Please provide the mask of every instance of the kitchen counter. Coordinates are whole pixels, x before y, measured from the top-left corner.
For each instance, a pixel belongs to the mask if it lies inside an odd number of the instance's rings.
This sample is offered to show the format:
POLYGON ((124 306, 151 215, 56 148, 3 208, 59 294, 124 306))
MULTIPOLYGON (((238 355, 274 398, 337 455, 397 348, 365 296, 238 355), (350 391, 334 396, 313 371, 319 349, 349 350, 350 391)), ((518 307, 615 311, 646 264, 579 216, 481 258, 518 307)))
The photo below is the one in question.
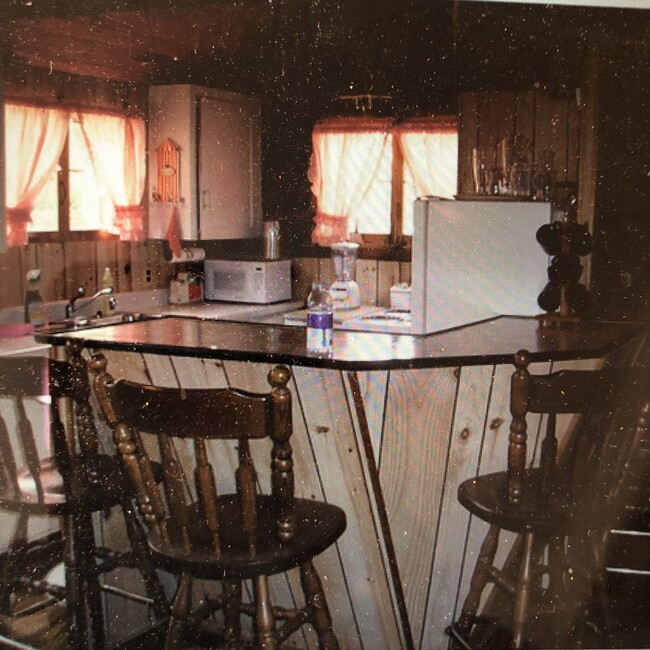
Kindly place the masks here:
MULTIPOLYGON (((81 339, 89 352, 101 350, 108 359, 108 370, 114 377, 183 388, 233 387, 256 392, 268 391, 267 373, 274 363, 286 363, 292 371, 293 431, 291 442, 297 474, 296 495, 333 502, 345 510, 349 525, 337 544, 317 559, 340 647, 350 650, 438 650, 449 645, 444 630, 456 616, 467 592, 471 572, 486 529, 457 502, 458 484, 474 475, 505 469, 510 424, 509 399, 513 353, 520 348, 529 348, 535 360, 533 372, 546 372, 563 368, 594 368, 604 363, 632 364, 646 333, 642 325, 631 323, 583 323, 567 329, 541 329, 534 318, 502 317, 444 332, 423 336, 334 331, 334 356, 323 359, 306 354, 304 328, 290 325, 231 322, 177 316, 36 338, 61 347, 67 339, 81 339)), ((294 574, 274 577, 272 587, 278 606, 291 605, 294 574)), ((544 428, 538 415, 529 417, 528 461, 534 465, 544 428)), ((230 450, 213 440, 215 462, 231 462, 230 450)), ((128 610, 111 612, 112 621, 132 620, 137 616, 131 603, 128 610)), ((261 485, 267 485, 269 466, 266 454, 257 465, 261 485)), ((314 638, 298 639, 300 647, 315 650, 314 638)), ((144 442, 148 454, 157 455, 157 441, 144 442)), ((180 463, 192 449, 179 445, 180 463)), ((108 524, 104 534, 119 536, 120 531, 108 524)), ((570 434, 571 418, 558 422, 570 434)), ((507 543, 499 551, 508 554, 507 543)))
POLYGON ((569 328, 541 328, 536 319, 523 317, 500 317, 443 332, 421 336, 335 331, 332 357, 320 357, 307 354, 304 329, 300 327, 186 318, 177 315, 154 320, 121 324, 61 334, 36 333, 35 337, 38 342, 61 346, 67 338, 82 339, 87 347, 168 355, 250 361, 350 370, 444 367, 462 365, 509 363, 515 350, 527 348, 536 362, 601 357, 642 331, 642 326, 636 323, 584 322, 569 328))

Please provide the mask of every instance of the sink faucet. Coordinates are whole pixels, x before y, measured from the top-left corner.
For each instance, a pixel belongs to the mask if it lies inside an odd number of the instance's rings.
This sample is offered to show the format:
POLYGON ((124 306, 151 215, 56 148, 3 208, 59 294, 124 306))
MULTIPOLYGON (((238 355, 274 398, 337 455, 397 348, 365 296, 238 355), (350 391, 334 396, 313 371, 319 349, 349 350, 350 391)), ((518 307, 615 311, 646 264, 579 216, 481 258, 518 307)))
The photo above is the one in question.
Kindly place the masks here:
MULTIPOLYGON (((109 295, 113 293, 113 287, 107 287, 100 290, 85 300, 81 305, 77 306, 76 301, 85 296, 85 290, 83 286, 80 286, 77 290, 77 294, 69 300, 65 307, 65 315, 66 319, 72 318, 78 310, 88 305, 101 296, 105 295, 109 295)), ((109 305, 110 304, 111 308, 115 307, 116 302, 114 297, 111 297, 109 305)))

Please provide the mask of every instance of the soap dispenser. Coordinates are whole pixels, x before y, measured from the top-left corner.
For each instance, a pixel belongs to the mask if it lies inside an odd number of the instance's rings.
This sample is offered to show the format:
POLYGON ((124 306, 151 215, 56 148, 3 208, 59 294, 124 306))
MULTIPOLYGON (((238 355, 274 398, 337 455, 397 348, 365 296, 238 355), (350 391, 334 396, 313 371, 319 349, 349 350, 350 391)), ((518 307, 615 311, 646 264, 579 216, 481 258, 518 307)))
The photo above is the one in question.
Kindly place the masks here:
MULTIPOLYGON (((101 283, 101 289, 111 289, 113 293, 115 289, 115 282, 110 267, 105 267, 105 268, 101 283)), ((111 299, 111 295, 108 293, 102 296, 101 308, 102 316, 106 317, 114 314, 113 303, 111 299)))
POLYGON ((24 315, 25 323, 30 323, 37 327, 44 325, 46 321, 45 314, 45 306, 40 291, 40 286, 41 273, 40 269, 33 269, 28 271, 26 278, 27 282, 27 289, 25 295, 25 311, 24 315))

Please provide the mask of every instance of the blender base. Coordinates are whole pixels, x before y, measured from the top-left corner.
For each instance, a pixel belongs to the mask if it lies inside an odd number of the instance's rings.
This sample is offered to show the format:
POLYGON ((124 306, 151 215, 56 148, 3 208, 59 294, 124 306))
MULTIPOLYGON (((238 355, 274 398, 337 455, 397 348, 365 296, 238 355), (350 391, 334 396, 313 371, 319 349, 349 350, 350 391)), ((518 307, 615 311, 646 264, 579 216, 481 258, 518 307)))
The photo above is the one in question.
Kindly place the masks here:
POLYGON ((359 287, 355 281, 336 281, 331 285, 330 290, 333 300, 333 310, 350 310, 359 308, 361 303, 359 287))

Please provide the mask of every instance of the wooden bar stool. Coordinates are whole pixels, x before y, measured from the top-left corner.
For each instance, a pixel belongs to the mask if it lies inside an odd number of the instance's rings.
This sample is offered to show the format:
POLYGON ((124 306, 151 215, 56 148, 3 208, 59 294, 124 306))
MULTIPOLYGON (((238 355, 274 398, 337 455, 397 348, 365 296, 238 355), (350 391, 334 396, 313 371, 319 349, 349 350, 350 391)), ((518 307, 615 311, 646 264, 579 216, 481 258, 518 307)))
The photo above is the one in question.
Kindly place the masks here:
MULTIPOLYGON (((572 617, 572 600, 579 593, 576 572, 581 571, 587 583, 595 577, 597 548, 593 544, 587 550, 586 541, 599 509, 592 499, 601 497, 604 505, 608 488, 616 480, 604 470, 602 451, 611 443, 610 438, 633 434, 645 421, 635 419, 640 404, 636 394, 626 393, 633 385, 631 370, 569 370, 534 376, 529 371, 530 354, 522 350, 515 355, 511 387, 511 419, 507 470, 480 476, 463 482, 458 489, 459 502, 474 515, 490 525, 483 541, 460 617, 448 630, 454 647, 491 647, 485 630, 486 616, 476 616, 487 584, 497 587, 492 600, 511 613, 505 620, 511 648, 523 648, 529 624, 536 619, 548 621, 545 643, 549 644, 554 624, 562 632, 562 625, 572 617), (538 467, 526 468, 528 413, 545 414, 546 426, 538 467), (581 414, 580 423, 561 457, 557 458, 556 420, 559 414, 581 414), (517 538, 506 563, 499 568, 494 564, 500 537, 505 530, 516 534, 517 538), (572 549, 579 545, 586 553, 579 566, 569 554, 568 539, 573 539, 572 549), (617 424, 609 427, 615 415, 617 424), (506 594, 499 601, 497 593, 506 594)), ((504 638, 502 629, 497 645, 503 648, 504 638)))
POLYGON ((15 513, 16 522, 0 577, 0 610, 6 622, 19 615, 14 606, 17 595, 27 589, 49 594, 59 601, 65 600, 70 621, 66 648, 104 648, 107 642, 99 576, 120 566, 137 567, 142 573, 150 602, 157 616, 166 617, 167 602, 148 552, 143 528, 133 505, 134 492, 120 458, 101 452, 89 399, 90 387, 86 364, 79 355, 80 346, 70 345, 71 361, 57 361, 41 357, 0 357, 0 394, 9 405, 0 416, 0 509, 15 513), (127 552, 118 552, 95 544, 94 513, 101 513, 114 506, 121 506, 132 548, 127 552), (40 514, 60 519, 61 535, 50 536, 45 540, 28 541, 29 518, 40 514), (45 578, 48 569, 62 561, 65 566, 65 586, 49 583, 45 578), (43 430, 35 428, 27 412, 48 401, 50 409, 40 408, 40 417, 45 421, 43 430), (38 451, 51 445, 51 455, 44 456, 38 451), (64 426, 63 421, 69 421, 73 427, 64 426))
POLYGON ((90 366, 96 374, 94 387, 106 419, 115 429, 115 440, 136 487, 140 508, 149 529, 148 544, 157 565, 180 576, 165 646, 166 650, 181 647, 183 634, 205 616, 223 610, 223 634, 227 648, 241 647, 240 613, 253 617, 256 648, 274 650, 307 622, 316 630, 320 649, 335 650, 338 646, 321 582, 311 560, 336 542, 347 526, 344 512, 335 505, 294 496, 294 474, 290 439, 292 432, 292 399, 287 387, 291 371, 280 365, 269 371, 270 393, 256 394, 233 389, 177 389, 138 384, 123 380, 115 382, 106 371, 107 360, 100 354, 94 356, 90 366), (236 442, 235 491, 217 494, 215 473, 209 461, 210 441, 219 439, 236 442), (298 567, 305 601, 303 607, 281 608, 271 604, 268 577, 298 567), (251 448, 254 442, 271 439, 271 493, 260 493, 251 448), (142 431, 156 436, 164 470, 162 491, 151 478, 150 458, 143 453, 142 431), (217 598, 205 600, 191 613, 192 582, 194 578, 223 581, 222 594, 217 598), (186 471, 176 454, 176 441, 191 440, 194 452, 185 462, 194 466, 192 472, 186 471), (242 602, 242 582, 250 579, 254 585, 252 602, 242 602))

